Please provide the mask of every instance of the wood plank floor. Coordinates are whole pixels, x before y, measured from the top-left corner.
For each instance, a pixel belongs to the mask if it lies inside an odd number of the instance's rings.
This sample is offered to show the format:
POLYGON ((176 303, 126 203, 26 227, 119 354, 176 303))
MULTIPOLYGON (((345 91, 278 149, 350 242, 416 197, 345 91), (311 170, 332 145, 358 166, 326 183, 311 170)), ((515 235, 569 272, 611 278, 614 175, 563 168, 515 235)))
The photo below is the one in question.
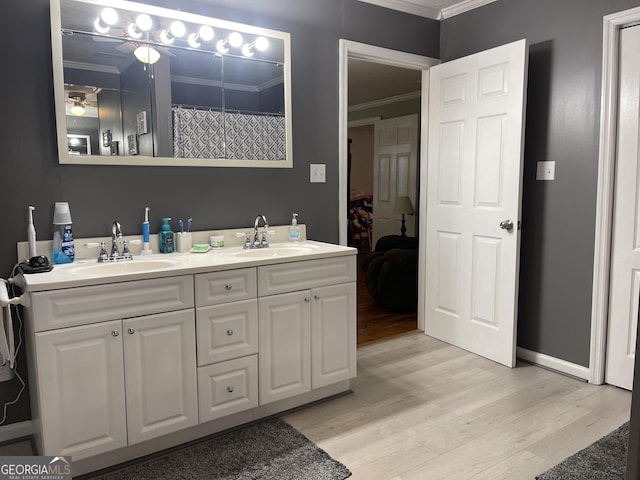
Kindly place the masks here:
POLYGON ((629 420, 631 393, 611 386, 596 386, 524 363, 510 369, 421 334, 417 334, 368 345, 358 349, 358 377, 351 382, 354 393, 289 414, 284 419, 353 471, 352 480, 506 480, 531 479, 629 420))
POLYGON ((363 257, 370 252, 362 251, 358 255, 357 290, 357 345, 360 346, 395 337, 405 335, 409 333, 417 333, 417 316, 416 312, 397 312, 380 307, 366 289, 364 272, 362 270, 360 264, 363 257))

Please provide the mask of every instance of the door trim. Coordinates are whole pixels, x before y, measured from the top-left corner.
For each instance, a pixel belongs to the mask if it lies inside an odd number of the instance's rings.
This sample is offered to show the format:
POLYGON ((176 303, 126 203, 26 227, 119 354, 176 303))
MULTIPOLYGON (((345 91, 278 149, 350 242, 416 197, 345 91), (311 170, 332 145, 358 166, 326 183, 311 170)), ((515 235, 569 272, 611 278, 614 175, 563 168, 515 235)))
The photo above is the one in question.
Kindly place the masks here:
POLYGON ((615 172, 618 94, 619 32, 624 26, 640 21, 640 6, 631 9, 605 16, 603 20, 603 50, 599 150, 596 209, 594 261, 589 372, 589 382, 599 385, 604 383, 606 351, 607 345, 608 303, 610 276, 611 237, 613 222, 613 203, 615 184, 615 172))
MULTIPOLYGON (((427 159, 427 148, 426 135, 428 124, 428 71, 431 66, 441 63, 438 59, 389 49, 352 41, 340 39, 339 44, 339 187, 338 191, 339 197, 338 205, 339 241, 340 245, 347 245, 347 212, 348 142, 348 58, 354 58, 404 68, 422 71, 421 125, 419 154, 421 159, 427 159)), ((425 195, 420 195, 420 215, 418 236, 419 240, 419 273, 418 284, 420 292, 425 283, 424 265, 426 260, 425 256, 424 220, 422 216, 426 210, 426 199, 425 195)), ((424 295, 419 295, 418 312, 418 329, 424 329, 424 295)), ((426 168, 419 170, 420 185, 426 185, 426 168)))

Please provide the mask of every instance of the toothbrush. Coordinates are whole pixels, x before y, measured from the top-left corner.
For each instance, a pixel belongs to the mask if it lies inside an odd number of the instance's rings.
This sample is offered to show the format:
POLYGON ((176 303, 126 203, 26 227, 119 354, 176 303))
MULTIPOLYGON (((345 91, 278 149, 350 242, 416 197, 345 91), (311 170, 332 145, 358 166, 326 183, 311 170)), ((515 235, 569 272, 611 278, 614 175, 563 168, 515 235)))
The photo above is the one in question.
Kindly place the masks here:
POLYGON ((29 213, 28 236, 28 243, 29 257, 32 258, 37 256, 36 241, 36 233, 35 228, 33 222, 33 212, 36 208, 32 206, 28 206, 29 213))
POLYGON ((150 208, 145 206, 145 212, 144 221, 142 226, 143 240, 143 251, 148 252, 145 254, 151 253, 149 246, 150 239, 149 238, 149 212, 150 208))
POLYGON ((182 219, 180 219, 178 223, 179 223, 179 226, 181 234, 185 233, 184 232, 184 224, 182 219))
POLYGON ((192 218, 188 218, 187 223, 187 233, 191 232, 190 231, 193 220, 192 218))

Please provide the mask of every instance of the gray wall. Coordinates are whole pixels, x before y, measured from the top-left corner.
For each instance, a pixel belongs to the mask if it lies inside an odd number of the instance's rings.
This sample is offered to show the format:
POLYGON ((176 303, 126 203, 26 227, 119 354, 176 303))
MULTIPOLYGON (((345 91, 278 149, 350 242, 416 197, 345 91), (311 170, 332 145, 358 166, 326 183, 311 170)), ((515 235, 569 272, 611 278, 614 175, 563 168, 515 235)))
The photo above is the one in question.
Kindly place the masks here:
MULTIPOLYGON (((293 211, 298 211, 311 239, 338 242, 338 40, 343 38, 437 58, 439 49, 439 22, 415 17, 353 0, 279 0, 275 2, 260 0, 228 0, 156 1, 158 5, 290 32, 292 48, 292 97, 294 169, 278 169, 77 166, 58 164, 55 132, 48 0, 0 1, 0 16, 4 21, 6 38, 23 39, 1 48, 0 63, 5 66, 0 81, 5 118, 0 134, 1 144, 0 203, 4 210, 0 238, 0 276, 7 276, 16 260, 15 244, 26 239, 27 205, 36 205, 35 224, 39 239, 52 239, 51 221, 54 201, 69 201, 75 237, 103 236, 115 218, 121 222, 124 234, 140 233, 145 205, 151 208, 151 232, 158 232, 161 215, 179 218, 193 217, 195 230, 248 227, 257 213, 264 213, 272 224, 287 224, 293 211), (325 163, 327 167, 327 184, 309 184, 309 163, 325 163)), ((9 408, 9 423, 29 418, 28 401, 24 395, 20 404, 9 408)), ((17 382, 0 383, 0 405, 14 398, 19 386, 17 382)))
POLYGON ((530 45, 524 177, 518 339, 518 346, 585 366, 589 364, 590 324, 596 203, 603 16, 640 5, 637 0, 502 0, 444 21, 441 25, 441 58, 446 61, 526 37, 530 45), (536 161, 556 160, 556 181, 535 181, 536 161))

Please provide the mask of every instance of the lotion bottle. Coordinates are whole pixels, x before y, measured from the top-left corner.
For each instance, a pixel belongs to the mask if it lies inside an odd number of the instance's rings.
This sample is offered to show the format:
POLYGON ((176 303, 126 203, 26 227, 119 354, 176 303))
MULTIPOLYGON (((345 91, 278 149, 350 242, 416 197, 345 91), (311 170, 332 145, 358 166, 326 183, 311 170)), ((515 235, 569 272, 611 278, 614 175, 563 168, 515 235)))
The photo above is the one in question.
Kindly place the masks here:
POLYGON ((292 216, 291 225, 289 228, 289 241, 294 241, 292 242, 299 241, 300 239, 300 228, 297 224, 297 218, 298 214, 293 212, 292 216))
POLYGON ((166 217, 161 219, 163 223, 159 235, 159 249, 160 253, 172 253, 175 251, 174 238, 174 234, 171 230, 169 222, 171 219, 170 217, 166 217))

